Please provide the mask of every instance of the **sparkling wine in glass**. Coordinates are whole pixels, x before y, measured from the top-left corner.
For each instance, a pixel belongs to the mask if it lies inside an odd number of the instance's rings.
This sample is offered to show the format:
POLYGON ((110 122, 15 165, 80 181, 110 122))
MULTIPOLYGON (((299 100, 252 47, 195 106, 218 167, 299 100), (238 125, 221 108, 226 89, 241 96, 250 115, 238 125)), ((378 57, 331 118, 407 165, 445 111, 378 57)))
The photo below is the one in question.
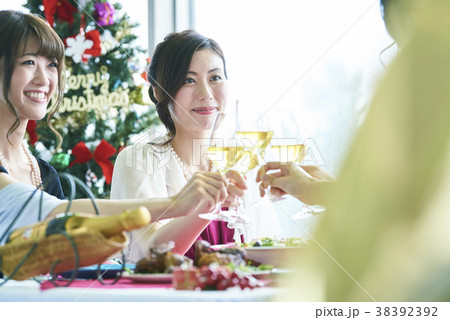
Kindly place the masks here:
POLYGON ((297 165, 301 165, 306 155, 308 147, 306 144, 303 143, 299 144, 274 145, 271 146, 272 158, 276 161, 284 164, 288 162, 293 162, 297 165))
MULTIPOLYGON (((266 114, 260 114, 253 112, 249 112, 252 110, 245 110, 240 108, 239 101, 236 101, 236 130, 235 135, 238 145, 243 145, 245 148, 249 156, 257 157, 253 163, 255 168, 259 164, 263 163, 266 150, 272 138, 274 133, 269 124, 266 114), (258 163, 255 164, 256 160, 258 163)), ((247 170, 254 169, 251 168, 247 170)))
MULTIPOLYGON (((244 154, 244 147, 230 145, 226 146, 220 145, 212 145, 213 141, 211 134, 210 143, 207 155, 213 165, 213 171, 217 171, 225 173, 230 169, 237 164, 244 154)), ((213 212, 200 214, 199 217, 207 220, 222 221, 237 224, 245 224, 250 221, 247 217, 236 214, 235 210, 230 210, 231 208, 227 211, 221 209, 221 203, 218 203, 216 208, 213 212)), ((219 112, 217 115, 212 128, 215 129, 215 125, 218 121, 218 118, 223 117, 223 113, 219 112)))
MULTIPOLYGON (((288 162, 292 162, 297 165, 301 165, 301 164, 305 157, 307 152, 308 146, 303 143, 297 144, 297 141, 292 141, 292 139, 285 140, 279 139, 274 139, 271 148, 270 157, 271 161, 279 162, 279 163, 284 165, 288 163, 288 162), (276 143, 289 143, 287 144, 274 144, 276 143)), ((287 198, 283 196, 277 196, 271 195, 270 198, 273 201, 279 201, 287 198)))
POLYGON ((244 147, 240 146, 213 146, 208 148, 208 156, 210 160, 211 160, 213 164, 219 171, 224 173, 235 165, 241 159, 244 154, 244 147))
MULTIPOLYGON (((249 109, 250 107, 244 108, 246 109, 240 107, 239 101, 236 101, 236 127, 235 136, 237 144, 245 147, 244 155, 237 165, 236 170, 247 177, 249 181, 254 181, 255 177, 252 173, 248 174, 251 170, 261 165, 265 164, 265 159, 266 151, 274 134, 274 132, 271 127, 270 122, 265 113, 259 113, 256 108, 249 109)), ((250 186, 248 201, 253 206, 262 204, 262 200, 259 196, 259 184, 256 189, 250 186)), ((252 104, 246 104, 247 107, 252 104)))
MULTIPOLYGON (((295 122, 293 114, 288 113, 286 114, 279 114, 279 118, 274 117, 273 122, 276 123, 278 119, 278 126, 275 125, 277 134, 275 138, 272 140, 270 157, 272 161, 276 161, 282 164, 287 164, 287 162, 293 162, 295 165, 300 166, 305 158, 309 148, 307 143, 303 139, 299 128, 299 124, 295 122)), ((325 207, 318 205, 309 205, 303 202, 303 207, 301 211, 292 216, 295 218, 300 219, 309 217, 325 211, 325 207)), ((272 201, 277 201, 285 199, 285 197, 277 197, 271 196, 272 201)))
POLYGON ((236 132, 236 137, 245 148, 246 150, 246 154, 250 158, 250 162, 251 166, 246 170, 248 171, 252 169, 258 165, 264 162, 265 153, 268 146, 273 136, 273 131, 271 130, 252 131, 240 130, 238 129, 236 132))

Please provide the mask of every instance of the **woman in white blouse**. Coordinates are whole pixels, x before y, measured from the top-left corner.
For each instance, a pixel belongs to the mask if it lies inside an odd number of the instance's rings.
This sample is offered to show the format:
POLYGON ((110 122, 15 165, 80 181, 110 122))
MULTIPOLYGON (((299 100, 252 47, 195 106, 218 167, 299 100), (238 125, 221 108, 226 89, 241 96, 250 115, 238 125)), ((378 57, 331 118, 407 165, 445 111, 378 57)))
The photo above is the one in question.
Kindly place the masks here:
MULTIPOLYGON (((228 94, 227 77, 223 52, 216 42, 190 30, 179 33, 170 34, 156 48, 151 64, 148 76, 151 86, 149 92, 151 99, 155 103, 158 114, 167 131, 167 135, 160 142, 150 139, 146 144, 139 144, 125 148, 118 156, 115 164, 112 182, 111 198, 172 197, 189 183, 200 177, 204 179, 221 174, 208 172, 211 168, 210 161, 199 155, 196 142, 207 141, 216 113, 224 110, 228 94)), ((209 221, 193 215, 163 223, 155 224, 151 230, 141 230, 134 232, 130 252, 130 260, 136 260, 146 255, 150 247, 170 240, 175 242, 174 252, 193 257, 194 253, 193 243, 199 238, 214 244, 233 242, 234 230, 229 228, 225 222, 209 221)), ((228 186, 221 191, 228 198, 223 202, 223 206, 237 205, 237 198, 243 196, 246 185, 241 175, 234 171, 229 171, 224 178, 228 186)))

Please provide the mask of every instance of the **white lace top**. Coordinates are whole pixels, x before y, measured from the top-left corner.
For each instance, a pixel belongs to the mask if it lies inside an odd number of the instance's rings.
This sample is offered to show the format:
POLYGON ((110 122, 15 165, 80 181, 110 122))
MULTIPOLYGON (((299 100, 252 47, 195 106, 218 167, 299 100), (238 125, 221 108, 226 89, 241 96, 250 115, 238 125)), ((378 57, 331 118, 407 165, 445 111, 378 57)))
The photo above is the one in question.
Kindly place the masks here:
MULTIPOLYGON (((182 189, 187 182, 182 169, 174 155, 168 147, 159 147, 148 144, 137 144, 123 149, 119 154, 115 162, 112 181, 111 199, 161 198, 168 197, 175 195, 182 189)), ((244 199, 245 214, 251 218, 251 224, 245 229, 237 228, 230 223, 228 227, 235 230, 234 240, 239 241, 241 233, 248 240, 265 236, 274 236, 280 233, 280 228, 277 217, 272 204, 266 199, 255 204, 255 199, 259 199, 258 185, 249 182, 247 191, 244 199)), ((146 228, 142 228, 131 233, 131 242, 129 254, 126 258, 136 262, 147 254, 149 246, 149 239, 152 233, 170 220, 166 219, 150 225, 151 231, 146 228)), ((255 177, 249 178, 253 181, 255 177)))
MULTIPOLYGON (((181 190, 187 181, 173 154, 171 153, 169 148, 159 147, 148 144, 138 144, 127 147, 120 152, 115 162, 112 181, 111 195, 111 199, 161 198, 173 196, 181 190)), ((147 232, 147 228, 142 228, 136 231, 133 231, 128 259, 136 261, 145 256, 148 251, 149 238, 152 231, 147 232)), ((148 227, 154 230, 171 220, 158 221, 148 227)))

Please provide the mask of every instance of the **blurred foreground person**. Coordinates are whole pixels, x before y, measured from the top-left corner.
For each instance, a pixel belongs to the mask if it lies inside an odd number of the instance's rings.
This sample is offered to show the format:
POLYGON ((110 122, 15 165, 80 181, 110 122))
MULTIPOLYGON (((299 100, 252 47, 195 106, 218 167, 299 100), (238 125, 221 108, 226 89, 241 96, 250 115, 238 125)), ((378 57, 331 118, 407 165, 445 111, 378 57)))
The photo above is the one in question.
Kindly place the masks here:
MULTIPOLYGON (((412 20, 407 29, 396 28, 395 37, 406 40, 398 56, 391 65, 374 98, 365 122, 359 130, 333 191, 324 196, 328 211, 309 251, 295 261, 293 266, 298 272, 290 281, 296 294, 294 300, 361 301, 450 301, 450 214, 450 108, 450 2, 446 0, 410 0, 406 1, 385 1, 385 19, 387 12, 394 14, 410 10, 412 20), (395 11, 389 10, 391 5, 395 5, 395 11)), ((392 15, 389 21, 397 21, 392 15)))

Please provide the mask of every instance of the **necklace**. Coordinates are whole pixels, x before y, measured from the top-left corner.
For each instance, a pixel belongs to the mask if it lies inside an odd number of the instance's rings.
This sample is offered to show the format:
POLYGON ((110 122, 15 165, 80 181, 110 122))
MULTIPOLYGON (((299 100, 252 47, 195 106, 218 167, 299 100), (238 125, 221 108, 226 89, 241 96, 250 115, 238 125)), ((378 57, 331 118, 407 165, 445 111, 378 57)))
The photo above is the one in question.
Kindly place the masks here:
POLYGON ((169 145, 169 149, 176 160, 179 166, 182 170, 184 177, 185 175, 186 180, 190 180, 192 176, 192 173, 188 171, 188 170, 181 159, 180 158, 173 148, 172 145, 169 145))
MULTIPOLYGON (((22 149, 25 154, 29 164, 31 168, 31 176, 33 185, 37 188, 43 189, 42 188, 42 182, 40 172, 38 168, 36 168, 32 159, 32 156, 28 149, 26 148, 24 143, 22 143, 22 149)), ((0 164, 10 173, 9 167, 7 162, 5 158, 2 153, 1 151, 0 153, 0 164)))

